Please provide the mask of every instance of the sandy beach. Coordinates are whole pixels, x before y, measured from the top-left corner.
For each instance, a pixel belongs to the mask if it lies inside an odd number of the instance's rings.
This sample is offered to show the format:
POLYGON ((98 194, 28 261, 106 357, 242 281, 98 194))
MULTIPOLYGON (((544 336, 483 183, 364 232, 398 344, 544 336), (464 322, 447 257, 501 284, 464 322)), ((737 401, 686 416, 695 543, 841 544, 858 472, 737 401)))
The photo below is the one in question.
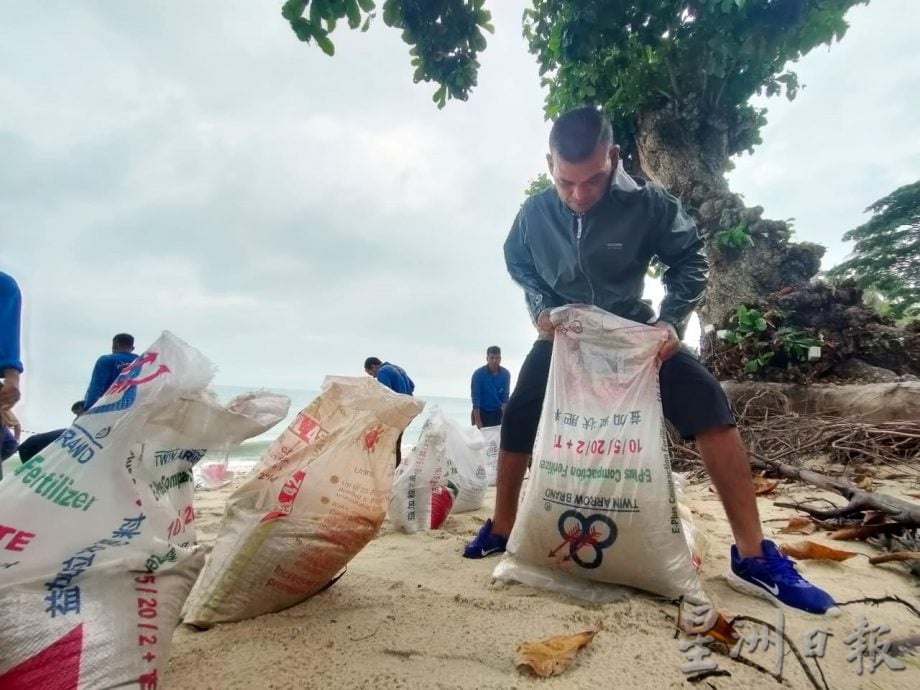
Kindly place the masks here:
MULTIPOLYGON (((601 605, 585 604, 537 589, 491 581, 498 558, 470 561, 459 556, 463 546, 490 514, 490 509, 450 516, 442 530, 410 535, 395 532, 386 520, 377 537, 351 561, 346 574, 333 587, 285 611, 198 632, 181 625, 175 633, 165 688, 515 688, 692 687, 680 667, 689 662, 675 636, 676 604, 637 592, 625 600, 601 605), (601 630, 565 674, 542 680, 517 669, 513 660, 518 643, 591 629, 601 630)), ((870 628, 887 624, 891 632, 879 634, 878 643, 920 633, 920 620, 903 605, 858 603, 843 607, 841 617, 829 618, 789 612, 784 615, 785 634, 804 652, 803 635, 819 630, 829 633, 820 663, 828 688, 920 688, 920 655, 905 658, 906 670, 894 672, 877 656, 880 665, 871 673, 869 656, 859 676, 856 661, 847 661, 854 647, 846 642, 864 614, 870 628)), ((700 574, 705 588, 724 615, 748 615, 775 624, 778 610, 765 601, 734 592, 725 581, 731 537, 719 500, 706 482, 690 485, 685 494, 698 528, 705 531, 711 545, 700 574)), ((799 564, 801 573, 832 593, 838 601, 897 595, 919 608, 917 581, 899 564, 873 566, 860 556, 841 563, 811 561, 799 564)), ((879 551, 862 542, 831 542, 824 532, 808 536, 775 534, 795 512, 772 504, 818 496, 841 502, 837 496, 784 480, 773 495, 757 499, 769 536, 782 544, 806 539, 872 556, 879 551)), ((729 675, 712 675, 694 687, 723 688, 776 688, 778 684, 768 673, 715 652, 708 659, 729 675)), ((198 491, 199 540, 209 549, 216 536, 226 498, 239 479, 218 491, 198 491)), ((795 688, 813 687, 787 645, 782 665, 783 685, 795 688)), ((767 670, 776 671, 776 647, 762 648, 753 653, 746 647, 742 656, 767 670)), ((913 481, 876 480, 875 490, 899 496, 918 489, 913 481)), ((491 488, 486 503, 490 508, 495 496, 491 488)))

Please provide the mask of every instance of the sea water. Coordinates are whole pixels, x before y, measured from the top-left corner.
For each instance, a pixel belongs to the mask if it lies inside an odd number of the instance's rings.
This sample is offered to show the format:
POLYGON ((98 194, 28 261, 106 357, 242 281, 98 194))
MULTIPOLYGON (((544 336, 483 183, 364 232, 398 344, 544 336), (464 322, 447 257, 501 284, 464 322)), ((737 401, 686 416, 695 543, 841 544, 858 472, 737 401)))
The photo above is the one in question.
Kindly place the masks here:
MULTIPOLYGON (((271 388, 271 392, 283 394, 292 399, 288 416, 266 432, 245 442, 228 452, 229 469, 243 469, 255 463, 268 448, 277 436, 291 423, 298 413, 319 395, 319 391, 310 390, 271 388)), ((472 406, 470 399, 432 396, 415 396, 426 403, 421 413, 414 418, 404 433, 402 442, 405 453, 416 444, 425 421, 436 405, 449 418, 462 425, 470 425, 471 421, 470 417, 472 406)), ((249 388, 233 386, 219 385, 212 387, 221 404, 227 404, 233 397, 253 390, 249 388)), ((211 460, 219 459, 212 455, 211 460)))

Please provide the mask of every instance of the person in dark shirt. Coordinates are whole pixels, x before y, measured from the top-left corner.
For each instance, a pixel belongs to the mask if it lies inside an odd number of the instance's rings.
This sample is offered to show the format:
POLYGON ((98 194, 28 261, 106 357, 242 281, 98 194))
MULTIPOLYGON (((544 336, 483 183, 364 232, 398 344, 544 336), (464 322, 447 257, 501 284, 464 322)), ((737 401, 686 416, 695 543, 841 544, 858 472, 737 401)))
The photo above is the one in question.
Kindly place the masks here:
POLYGON ((471 377, 472 423, 479 428, 492 427, 501 425, 504 409, 510 394, 510 372, 501 365, 501 351, 499 347, 492 345, 487 350, 487 364, 477 369, 471 377))
POLYGON ((99 358, 94 367, 90 382, 84 400, 84 409, 88 411, 105 393, 125 366, 133 362, 138 356, 133 353, 134 347, 134 339, 132 335, 125 333, 121 333, 114 336, 112 343, 112 354, 104 355, 99 358))
POLYGON ((678 200, 660 188, 623 172, 609 120, 597 107, 585 106, 560 115, 551 128, 547 160, 554 185, 530 197, 519 210, 503 248, 510 277, 522 287, 538 339, 519 370, 518 381, 505 410, 501 433, 495 510, 463 552, 466 558, 481 558, 504 552, 516 518, 520 492, 534 446, 551 367, 555 327, 550 315, 554 308, 574 304, 590 305, 660 330, 666 339, 658 354, 662 413, 686 439, 693 439, 725 510, 736 543, 730 547, 727 581, 732 587, 808 613, 840 613, 832 596, 805 580, 775 543, 765 538, 759 517, 747 451, 737 429, 731 407, 718 381, 692 354, 681 348, 681 337, 693 311, 705 295, 709 267, 701 236, 678 200), (668 268, 661 277, 667 291, 657 314, 641 296, 649 262, 655 257, 668 268))
MULTIPOLYGON (((25 463, 59 438, 66 431, 66 427, 50 431, 34 434, 28 438, 19 445, 18 451, 21 462, 25 463)), ((77 419, 84 411, 84 402, 81 400, 75 402, 70 409, 77 419)))

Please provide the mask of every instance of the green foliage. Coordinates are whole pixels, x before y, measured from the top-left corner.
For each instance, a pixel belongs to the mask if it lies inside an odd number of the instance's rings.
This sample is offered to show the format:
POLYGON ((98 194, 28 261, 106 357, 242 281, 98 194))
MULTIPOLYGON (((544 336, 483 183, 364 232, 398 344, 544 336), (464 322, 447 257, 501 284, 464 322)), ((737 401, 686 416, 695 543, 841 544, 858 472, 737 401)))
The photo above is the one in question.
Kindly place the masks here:
MULTIPOLYGON (((703 141, 706 130, 725 134, 718 155, 724 168, 730 166, 729 157, 758 145, 766 111, 749 105, 753 94, 783 95, 792 100, 801 87, 789 65, 819 45, 842 39, 847 27, 844 15, 849 8, 868 0, 535 0, 523 15, 524 34, 538 62, 543 84, 548 87, 546 114, 550 119, 565 110, 588 103, 601 104, 614 123, 615 134, 628 164, 633 158, 640 115, 670 107, 674 137, 703 141)), ((484 32, 494 32, 484 0, 384 0, 381 5, 384 23, 401 31, 403 40, 410 45, 415 80, 438 84, 432 99, 442 108, 450 97, 465 100, 477 82, 478 54, 487 47, 484 32)), ((334 55, 335 47, 330 37, 340 20, 364 31, 378 12, 374 0, 287 0, 281 12, 301 41, 316 43, 326 54, 334 55)))
MULTIPOLYGON (((485 0, 384 0, 382 7, 383 20, 386 25, 402 31, 402 38, 409 46, 415 81, 433 82, 439 85, 432 98, 441 109, 449 98, 466 100, 471 89, 476 85, 479 66, 477 56, 488 45, 482 31, 494 32, 489 11, 484 8, 485 0)), ((282 7, 282 15, 290 24, 298 39, 307 43, 315 42, 326 55, 334 56, 335 48, 330 36, 340 20, 346 20, 350 28, 366 31, 377 13, 374 0, 287 0, 282 7)))
MULTIPOLYGON (((749 349, 751 344, 756 343, 760 338, 760 334, 767 329, 767 322, 763 315, 755 309, 749 309, 743 305, 739 305, 731 317, 734 328, 721 333, 722 339, 737 346, 743 350, 749 349)), ((748 356, 745 366, 745 373, 755 373, 768 364, 774 354, 771 350, 748 356)))
POLYGON ((733 330, 727 331, 727 335, 723 337, 730 342, 738 343, 743 339, 758 335, 767 329, 767 322, 763 315, 756 309, 750 309, 743 305, 739 305, 736 309, 730 320, 736 326, 733 330))
POLYGON ((553 185, 552 181, 546 173, 541 173, 530 181, 524 195, 528 198, 532 197, 549 188, 553 185))
POLYGON ((778 344, 789 357, 790 359, 803 362, 808 360, 809 351, 811 347, 820 346, 822 341, 807 331, 788 327, 782 327, 777 330, 774 336, 774 343, 778 344))
POLYGON ((714 236, 715 242, 719 249, 740 250, 754 245, 746 224, 741 223, 730 229, 716 232, 714 236))
POLYGON ((757 373, 767 366, 775 363, 776 354, 783 353, 787 361, 808 362, 810 347, 820 346, 822 342, 818 336, 808 330, 785 326, 777 328, 771 320, 785 316, 774 310, 764 315, 758 310, 739 305, 730 318, 732 329, 719 332, 720 338, 738 348, 742 355, 744 363, 744 371, 749 374, 757 373))
POLYGON ((842 239, 856 242, 853 251, 847 260, 828 271, 828 276, 836 280, 851 278, 861 287, 875 294, 887 307, 888 313, 897 320, 920 313, 920 181, 899 188, 865 209, 874 216, 866 223, 845 233, 842 239))
POLYGON ((754 94, 796 96, 800 87, 797 77, 787 66, 814 48, 841 39, 848 28, 843 15, 851 7, 869 0, 637 0, 615 2, 607 0, 534 0, 532 9, 524 11, 524 31, 532 52, 537 55, 544 84, 549 90, 545 109, 548 117, 586 103, 600 103, 614 123, 616 137, 629 154, 641 113, 671 107, 679 126, 677 136, 698 138, 703 128, 714 125, 728 133, 724 159, 760 143, 760 127, 765 123, 764 112, 748 104, 754 94))

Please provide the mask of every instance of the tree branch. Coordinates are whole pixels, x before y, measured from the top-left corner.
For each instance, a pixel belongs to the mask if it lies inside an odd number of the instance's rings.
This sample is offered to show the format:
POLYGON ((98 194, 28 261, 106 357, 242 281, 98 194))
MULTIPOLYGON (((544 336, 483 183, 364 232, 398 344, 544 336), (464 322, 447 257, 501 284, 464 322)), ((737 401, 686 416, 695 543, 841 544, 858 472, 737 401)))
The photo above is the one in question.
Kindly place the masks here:
POLYGON ((752 454, 751 464, 755 469, 772 470, 784 477, 797 479, 811 485, 838 493, 848 500, 848 505, 832 511, 815 511, 814 516, 824 519, 872 510, 886 514, 893 520, 907 526, 920 527, 920 505, 887 495, 868 492, 845 480, 832 478, 813 471, 795 467, 779 461, 765 458, 752 454))

